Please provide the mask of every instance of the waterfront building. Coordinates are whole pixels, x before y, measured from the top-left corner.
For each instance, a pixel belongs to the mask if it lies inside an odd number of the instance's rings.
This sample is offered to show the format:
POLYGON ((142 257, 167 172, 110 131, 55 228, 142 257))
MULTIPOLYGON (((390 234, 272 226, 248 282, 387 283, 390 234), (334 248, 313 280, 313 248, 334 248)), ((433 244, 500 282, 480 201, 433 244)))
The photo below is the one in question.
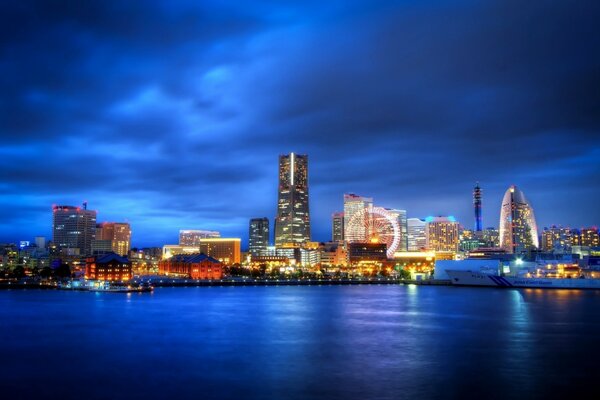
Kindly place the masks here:
POLYGON ((201 240, 208 238, 219 238, 221 233, 217 231, 203 230, 179 230, 179 245, 184 246, 199 246, 201 240))
POLYGON ((309 208, 308 173, 308 156, 291 153, 288 155, 279 155, 279 174, 278 197, 277 214, 275 222, 275 245, 280 246, 287 243, 292 243, 296 245, 300 245, 311 240, 311 232, 309 208))
POLYGON ((250 220, 249 229, 249 251, 252 256, 257 256, 261 255, 265 253, 269 244, 269 222, 268 218, 265 217, 261 218, 254 218, 250 220))
POLYGON ((595 247, 600 247, 600 238, 598 228, 594 227, 589 228, 585 228, 581 229, 580 233, 579 244, 580 246, 595 247))
POLYGON ((542 232, 542 242, 541 246, 543 251, 548 252, 569 252, 571 249, 571 235, 572 231, 570 228, 566 228, 558 226, 553 226, 549 227, 545 227, 542 232))
POLYGON ((63 205, 53 206, 53 242, 61 249, 74 254, 87 255, 91 254, 91 243, 96 237, 96 220, 97 212, 93 210, 87 210, 87 205, 85 202, 82 207, 69 206, 63 205))
POLYGON ((500 214, 500 246, 505 249, 510 253, 522 253, 539 247, 538 231, 532 206, 530 205, 523 192, 512 184, 506 192, 503 199, 500 214))
POLYGON ((478 232, 482 231, 482 191, 479 185, 478 181, 473 191, 473 199, 475 219, 475 223, 474 230, 478 232))
POLYGON ((408 251, 408 233, 407 214, 406 210, 395 209, 385 208, 386 211, 396 218, 398 225, 400 237, 399 240, 399 244, 395 251, 408 251))
POLYGON ((168 259, 162 260, 158 263, 159 274, 185 278, 198 279, 222 279, 224 271, 223 264, 218 260, 205 254, 194 253, 185 255, 183 254, 175 255, 168 259))
POLYGON ((321 265, 330 266, 343 266, 347 265, 348 257, 346 247, 343 243, 338 241, 323 243, 320 249, 320 253, 321 265))
POLYGON ((350 263, 365 262, 363 261, 373 262, 373 261, 377 262, 386 261, 387 259, 387 243, 357 243, 348 243, 348 258, 350 263))
POLYGON ((335 212, 332 216, 332 241, 339 242, 344 240, 344 212, 335 212))
MULTIPOLYGON (((359 196, 352 193, 344 194, 344 240, 348 241, 349 223, 356 214, 362 213, 366 210, 373 207, 373 198, 359 196)), ((354 229, 352 240, 358 242, 367 242, 369 233, 366 226, 362 229, 359 227, 354 229)))
POLYGON ((241 261, 241 238, 205 238, 200 240, 199 251, 218 260, 226 265, 239 264, 241 261))
POLYGON ((396 252, 393 257, 396 271, 403 270, 409 271, 411 275, 411 279, 416 279, 430 276, 433 273, 436 259, 436 255, 435 252, 414 251, 409 251, 405 252, 396 252))
POLYGON ((110 241, 111 245, 111 251, 117 254, 124 256, 128 254, 131 249, 131 228, 129 223, 107 222, 103 222, 96 225, 96 241, 110 241))
POLYGON ((455 252, 458 250, 459 238, 459 225, 453 216, 445 217, 439 216, 437 217, 428 217, 426 220, 427 249, 431 251, 442 252, 455 252))
POLYGON ((425 221, 418 218, 407 218, 407 249, 409 252, 420 251, 426 249, 427 245, 426 226, 427 225, 425 221))
POLYGON ((321 252, 319 249, 311 248, 300 248, 299 253, 300 251, 300 264, 305 267, 313 267, 321 263, 321 252))
POLYGON ((86 269, 85 275, 87 279, 107 281, 128 281, 133 277, 131 263, 127 257, 123 257, 115 253, 109 253, 101 256, 92 257, 86 258, 86 269))

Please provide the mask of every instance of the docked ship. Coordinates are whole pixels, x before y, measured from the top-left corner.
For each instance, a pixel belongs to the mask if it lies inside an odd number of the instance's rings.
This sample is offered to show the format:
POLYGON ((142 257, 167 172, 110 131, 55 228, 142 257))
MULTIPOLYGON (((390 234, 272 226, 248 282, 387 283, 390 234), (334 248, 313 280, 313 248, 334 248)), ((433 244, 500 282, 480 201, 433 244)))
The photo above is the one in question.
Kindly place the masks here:
POLYGON ((81 279, 79 280, 69 280, 58 284, 58 289, 68 290, 115 293, 131 293, 150 292, 154 289, 150 284, 146 283, 136 284, 129 284, 113 283, 106 281, 98 281, 81 279))
POLYGON ((543 277, 527 276, 503 276, 495 274, 465 270, 445 270, 450 278, 452 284, 459 286, 481 286, 511 288, 537 288, 560 289, 600 289, 600 279, 587 278, 583 275, 576 278, 556 278, 544 276, 543 277))

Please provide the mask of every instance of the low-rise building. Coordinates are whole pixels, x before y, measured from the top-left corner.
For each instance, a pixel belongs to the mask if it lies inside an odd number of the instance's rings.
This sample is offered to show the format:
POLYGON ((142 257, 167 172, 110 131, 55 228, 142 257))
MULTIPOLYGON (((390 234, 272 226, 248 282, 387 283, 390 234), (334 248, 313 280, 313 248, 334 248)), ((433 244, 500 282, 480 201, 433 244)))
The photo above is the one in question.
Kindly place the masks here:
POLYGON ((101 256, 92 257, 86 258, 86 270, 85 275, 87 279, 95 280, 116 281, 126 281, 132 279, 132 270, 131 263, 127 257, 122 257, 115 253, 109 253, 101 256))
POLYGON ((197 254, 185 255, 183 254, 175 255, 159 262, 159 273, 166 275, 191 278, 192 279, 222 279, 223 275, 223 265, 219 260, 201 253, 197 254))

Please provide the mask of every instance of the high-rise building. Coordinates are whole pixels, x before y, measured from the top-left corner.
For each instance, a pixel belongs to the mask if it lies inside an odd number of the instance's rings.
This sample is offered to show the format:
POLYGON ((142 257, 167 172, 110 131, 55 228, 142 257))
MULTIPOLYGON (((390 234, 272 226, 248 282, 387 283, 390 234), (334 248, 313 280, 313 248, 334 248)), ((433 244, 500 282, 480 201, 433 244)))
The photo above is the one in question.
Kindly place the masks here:
POLYGON ((179 230, 179 244, 182 246, 199 246, 202 239, 209 238, 219 238, 221 233, 217 231, 203 230, 179 230))
POLYGON ((344 212, 335 212, 332 216, 332 242, 339 242, 344 240, 344 212))
MULTIPOLYGON (((105 222, 96 225, 96 242, 101 241, 110 241, 110 251, 122 256, 127 256, 131 248, 131 229, 129 223, 105 222)), ((100 244, 92 245, 97 249, 103 248, 103 245, 97 246, 100 244)))
POLYGON ((475 219, 475 231, 478 232, 482 231, 482 191, 479 185, 479 182, 477 182, 473 192, 473 199, 475 219))
POLYGON ((499 230, 493 227, 487 227, 489 228, 485 228, 482 232, 481 238, 486 248, 487 247, 499 247, 499 230))
MULTIPOLYGON (((348 228, 349 223, 356 214, 364 212, 364 210, 373 207, 373 198, 364 197, 351 193, 349 194, 344 194, 344 239, 347 240, 348 228)), ((356 242, 368 242, 368 233, 366 227, 361 230, 359 226, 353 233, 354 238, 352 239, 356 242)))
POLYGON ((572 230, 569 228, 565 228, 558 226, 552 226, 550 227, 545 227, 542 232, 542 242, 541 246, 544 252, 549 252, 556 251, 561 252, 565 252, 570 251, 571 247, 571 234, 572 230))
POLYGON ((281 246, 287 244, 299 245, 304 243, 310 241, 311 235, 309 208, 308 173, 308 156, 291 153, 288 155, 279 155, 279 177, 277 214, 275 222, 275 246, 281 246))
POLYGON ((500 226, 499 230, 500 240, 500 247, 504 248, 508 253, 522 253, 539 246, 538 232, 533 209, 527 200, 523 192, 513 185, 506 192, 503 199, 500 214, 500 226))
POLYGON ((408 233, 407 218, 407 214, 406 210, 393 209, 385 208, 389 213, 397 219, 400 232, 400 239, 398 247, 395 251, 408 251, 408 233))
POLYGON ((205 238, 200 241, 199 249, 200 253, 203 253, 218 260, 226 265, 236 264, 241 262, 241 239, 237 238, 205 238))
POLYGON ((63 205, 57 206, 53 206, 53 241, 55 245, 62 249, 69 249, 78 251, 80 255, 91 255, 91 242, 95 239, 96 229, 96 211, 92 210, 87 210, 87 206, 85 203, 83 207, 67 206, 63 205))
POLYGON ((585 228, 581 229, 579 242, 581 246, 596 247, 600 247, 600 236, 597 228, 595 226, 590 228, 585 228))
POLYGON ((440 217, 428 217, 426 220, 427 226, 426 224, 427 247, 430 250, 438 252, 455 252, 458 250, 459 238, 459 223, 452 216, 446 217, 438 216, 440 217))
POLYGON ((266 251, 269 245, 269 222, 268 218, 265 217, 261 218, 254 218, 250 220, 249 229, 249 251, 252 256, 258 256, 263 255, 266 251))
POLYGON ((419 251, 423 250, 427 248, 427 244, 426 227, 427 223, 425 221, 418 218, 407 218, 407 229, 408 247, 408 251, 419 251))

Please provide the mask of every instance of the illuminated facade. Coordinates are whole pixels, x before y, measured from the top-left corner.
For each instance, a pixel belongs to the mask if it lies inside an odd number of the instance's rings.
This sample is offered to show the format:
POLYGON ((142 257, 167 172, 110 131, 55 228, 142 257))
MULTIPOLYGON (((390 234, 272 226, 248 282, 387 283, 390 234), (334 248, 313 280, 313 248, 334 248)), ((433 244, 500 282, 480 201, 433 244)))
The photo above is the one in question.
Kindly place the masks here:
POLYGON ((223 264, 214 258, 203 254, 194 254, 184 255, 180 254, 165 260, 161 260, 158 264, 159 274, 196 279, 222 279, 223 275, 223 264))
POLYGON ((123 257, 115 253, 110 253, 105 255, 96 257, 91 257, 86 259, 86 271, 85 275, 87 279, 106 281, 129 281, 133 276, 131 262, 125 257, 123 257))
POLYGON ((571 235, 572 231, 570 228, 566 228, 555 226, 545 227, 542 232, 542 241, 541 246, 544 252, 548 252, 557 251, 562 252, 566 252, 571 250, 571 235))
POLYGON ((345 233, 345 238, 347 243, 381 243, 386 244, 387 252, 387 256, 390 257, 399 249, 403 239, 401 228, 399 222, 400 218, 399 215, 391 210, 380 207, 374 207, 370 206, 355 213, 354 214, 348 224, 345 233))
POLYGON ((201 240, 199 247, 200 252, 212 257, 227 265, 238 264, 241 262, 241 239, 237 238, 206 238, 201 240))
POLYGON ((275 222, 275 245, 278 246, 289 243, 299 245, 310 240, 311 234, 309 207, 308 176, 308 156, 291 153, 288 155, 279 155, 279 177, 277 214, 275 222))
POLYGON ((420 251, 426 249, 427 245, 426 226, 426 222, 418 218, 407 218, 407 250, 412 252, 416 251, 420 251))
POLYGON ((219 238, 221 233, 217 231, 201 230, 179 230, 179 244, 182 246, 199 246, 201 240, 207 238, 219 238))
POLYGON ((400 237, 399 244, 396 251, 408 251, 408 235, 407 218, 407 214, 406 210, 394 209, 385 208, 385 210, 396 218, 398 222, 400 237))
POLYGON ((332 241, 339 242, 344 240, 344 212, 337 212, 332 215, 332 241))
POLYGON ((379 262, 387 260, 387 245, 384 243, 348 243, 348 258, 350 263, 367 262, 379 262))
POLYGON ((478 232, 482 231, 482 191, 479 185, 478 181, 473 192, 473 199, 475 219, 475 223, 474 230, 478 232))
POLYGON ((600 247, 600 238, 598 228, 593 227, 591 228, 585 228, 581 229, 579 237, 580 246, 596 247, 600 247))
POLYGON ((103 222, 96 226, 96 241, 111 241, 111 251, 122 256, 124 256, 128 254, 131 248, 131 229, 129 223, 103 222))
POLYGON ((265 254, 267 249, 269 245, 269 222, 268 218, 265 217, 261 218, 254 218, 250 220, 249 229, 249 251, 252 256, 257 256, 265 254))
POLYGON ((537 227, 533 210, 522 191, 513 185, 506 192, 503 199, 500 214, 500 226, 499 231, 500 243, 500 247, 504 248, 508 253, 521 253, 539 247, 539 243, 537 227))
POLYGON ((85 203, 83 207, 65 206, 53 206, 53 243, 61 249, 74 249, 78 251, 80 255, 91 255, 91 243, 96 237, 96 211, 92 210, 88 210, 85 203))
POLYGON ((431 251, 442 252, 455 252, 458 250, 459 240, 459 223, 452 217, 428 217, 426 220, 427 249, 431 251))
MULTIPOLYGON (((373 198, 363 197, 352 193, 348 194, 344 194, 344 240, 348 240, 347 234, 348 232, 348 226, 351 219, 358 213, 364 213, 365 210, 373 207, 373 198)), ((363 228, 355 227, 359 230, 355 230, 353 240, 363 242, 367 241, 367 232, 366 228, 362 229, 363 228)))

